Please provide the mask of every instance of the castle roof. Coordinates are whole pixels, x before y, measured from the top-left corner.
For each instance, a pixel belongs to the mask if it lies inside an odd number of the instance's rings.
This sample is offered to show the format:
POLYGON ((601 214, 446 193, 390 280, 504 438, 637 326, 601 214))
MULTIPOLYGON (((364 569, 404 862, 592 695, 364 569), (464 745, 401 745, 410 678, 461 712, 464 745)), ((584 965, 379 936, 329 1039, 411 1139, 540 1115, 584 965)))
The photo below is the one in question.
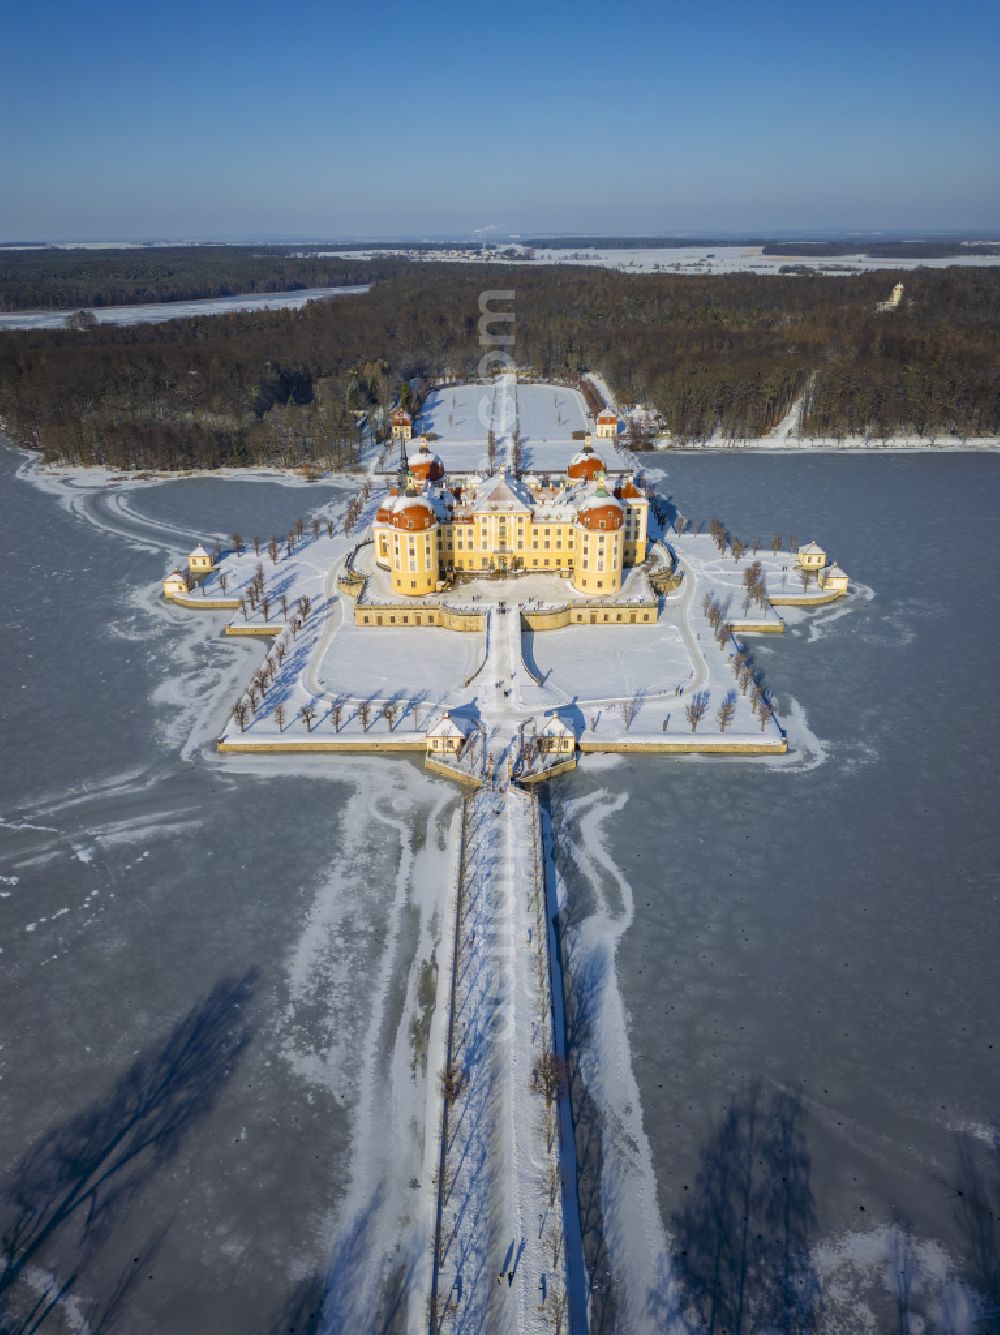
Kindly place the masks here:
POLYGON ((444 476, 444 468, 443 463, 439 455, 429 449, 426 439, 422 436, 418 450, 408 455, 407 462, 410 471, 423 480, 438 480, 444 476))
POLYGON ((477 497, 472 506, 473 513, 494 513, 531 510, 533 499, 524 484, 506 473, 502 473, 492 484, 487 486, 477 497))
POLYGON ((848 578, 846 574, 836 563, 832 563, 824 568, 820 574, 825 578, 848 578))
POLYGON ((540 735, 545 736, 560 736, 575 735, 572 730, 562 719, 558 714, 550 717, 544 726, 540 731, 540 735))
POLYGON ((821 555, 825 554, 822 548, 814 542, 812 542, 799 546, 798 550, 798 554, 821 555))
POLYGON ((188 556, 195 557, 208 558, 209 554, 206 550, 203 545, 199 543, 191 552, 188 556))
POLYGON ((433 505, 422 494, 409 492, 396 498, 392 505, 391 521, 396 528, 412 528, 420 530, 430 528, 436 521, 437 516, 433 505))
POLYGON ((584 478, 592 479, 605 471, 605 463, 602 457, 594 451, 593 447, 588 441, 581 450, 573 456, 567 468, 568 477, 579 479, 584 478))

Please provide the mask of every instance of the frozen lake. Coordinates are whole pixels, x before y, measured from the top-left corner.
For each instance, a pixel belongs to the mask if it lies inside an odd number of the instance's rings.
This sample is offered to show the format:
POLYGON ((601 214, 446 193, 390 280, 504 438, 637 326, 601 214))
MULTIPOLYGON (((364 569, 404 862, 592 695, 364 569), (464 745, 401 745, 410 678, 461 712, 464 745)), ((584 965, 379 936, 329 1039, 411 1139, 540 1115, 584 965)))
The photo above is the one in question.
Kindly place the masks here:
MULTIPOLYGON (((596 758, 552 785, 548 800, 564 886, 581 1196, 596 1330, 667 1330, 681 1294, 732 1330, 745 1185, 752 1228, 746 1310, 780 1328, 788 1274, 799 1297, 789 1330, 899 1330, 899 1296, 926 1330, 971 1331, 976 1294, 1000 1298, 995 1259, 1000 1198, 995 773, 1000 728, 992 687, 1000 594, 986 559, 1000 513, 1000 458, 924 454, 912 456, 671 455, 650 460, 688 517, 718 516, 743 537, 814 533, 836 551, 863 592, 847 605, 790 619, 785 635, 752 643, 784 716, 804 717, 818 741, 788 762, 596 758), (822 1294, 824 1318, 808 1320, 809 1295, 822 1294)), ((459 794, 407 760, 216 758, 209 744, 260 647, 217 638, 225 614, 190 615, 161 605, 157 581, 176 554, 204 535, 281 531, 341 490, 195 479, 63 504, 14 478, 19 455, 0 451, 0 520, 7 552, 0 827, 0 945, 5 979, 0 1098, 5 1134, 0 1226, 20 1230, 17 1281, 0 1302, 21 1302, 79 1271, 48 1328, 86 1333, 114 1301, 123 1331, 277 1335, 277 1331, 386 1329, 408 1258, 410 1204, 428 1182, 386 1095, 389 1076, 420 1079, 421 992, 440 928, 433 908, 450 867, 459 794), (109 1170, 103 1230, 87 1221, 86 1188, 109 1170)), ((570 640, 537 635, 532 652, 556 679, 570 640)), ((615 682, 635 669, 612 648, 594 671, 615 682)), ((651 666, 674 670, 668 639, 647 648, 651 666)))
MULTIPOLYGON (((304 289, 281 293, 253 293, 185 301, 85 308, 92 311, 97 323, 118 326, 164 322, 176 319, 268 309, 297 309, 312 301, 366 293, 370 288, 366 285, 304 289)), ((0 312, 0 330, 63 328, 71 310, 38 310, 18 312, 0 312)))
MULTIPOLYGON (((582 1195, 589 1204, 604 1330, 643 1328, 628 1312, 629 1254, 646 1250, 639 1186, 651 1173, 675 1282, 685 1277, 705 1323, 715 1292, 717 1324, 734 1330, 744 1186, 750 1195, 751 1276, 745 1297, 758 1323, 783 1302, 779 1236, 812 1249, 791 1271, 798 1291, 823 1294, 824 1322, 799 1312, 791 1330, 899 1330, 899 1289, 908 1288, 914 1330, 972 1330, 967 1284, 997 1302, 997 1210, 1000 1205, 1000 1002, 995 758, 1000 742, 993 676, 1000 591, 981 561, 982 542, 1000 520, 1000 460, 970 455, 844 458, 670 457, 665 488, 693 518, 717 516, 746 539, 796 531, 820 534, 874 597, 790 620, 784 636, 750 641, 787 718, 797 701, 823 748, 801 762, 629 761, 556 780, 551 805, 573 900, 567 937, 577 1002, 571 1009, 571 1030, 617 1074, 612 1010, 599 1005, 601 966, 614 946, 641 1120, 629 1109, 629 1082, 581 1078, 577 1089, 582 1195), (614 1183, 632 1181, 620 1201, 614 1183), (597 1241, 619 1232, 607 1251, 597 1241)), ((650 1310, 671 1311, 670 1288, 662 1282, 650 1310)))

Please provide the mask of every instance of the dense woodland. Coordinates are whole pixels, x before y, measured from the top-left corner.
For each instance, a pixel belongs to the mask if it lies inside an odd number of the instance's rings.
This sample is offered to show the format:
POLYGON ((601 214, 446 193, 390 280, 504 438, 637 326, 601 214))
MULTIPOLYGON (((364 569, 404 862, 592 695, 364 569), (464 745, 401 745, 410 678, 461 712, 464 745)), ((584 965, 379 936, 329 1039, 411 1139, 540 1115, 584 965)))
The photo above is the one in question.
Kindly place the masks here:
POLYGON ((400 263, 388 256, 376 265, 314 255, 290 257, 287 247, 190 246, 186 247, 146 247, 120 250, 42 249, 0 252, 0 310, 15 311, 43 308, 68 309, 202 299, 248 293, 264 293, 362 283, 374 276, 386 276, 398 270, 400 263))
POLYGON ((311 304, 299 310, 241 313, 122 328, 102 326, 85 331, 35 330, 0 334, 0 416, 9 434, 52 458, 134 468, 348 462, 358 445, 357 412, 395 401, 402 378, 473 374, 483 351, 478 338, 479 294, 500 286, 516 290, 516 361, 547 376, 575 376, 583 367, 602 370, 622 400, 653 403, 677 440, 722 434, 752 437, 767 433, 803 398, 807 434, 884 439, 896 433, 986 435, 1000 434, 1000 271, 954 268, 905 274, 907 303, 892 313, 874 313, 897 276, 891 273, 837 277, 635 275, 576 267, 497 268, 427 263, 400 266, 367 294, 311 304))
POLYGON ((763 245, 763 254, 775 256, 818 257, 834 257, 860 254, 870 258, 886 260, 970 257, 1000 255, 1000 244, 981 242, 965 244, 959 241, 936 240, 867 242, 855 241, 774 242, 763 245))

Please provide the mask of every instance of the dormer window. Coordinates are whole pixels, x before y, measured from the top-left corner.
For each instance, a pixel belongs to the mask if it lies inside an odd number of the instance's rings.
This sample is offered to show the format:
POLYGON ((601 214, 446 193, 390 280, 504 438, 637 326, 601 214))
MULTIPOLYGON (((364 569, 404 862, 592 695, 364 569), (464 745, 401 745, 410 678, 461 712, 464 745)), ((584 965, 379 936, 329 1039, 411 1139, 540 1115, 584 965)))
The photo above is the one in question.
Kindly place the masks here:
POLYGON ((600 522, 599 520, 599 525, 600 529, 604 530, 606 527, 606 521, 602 520, 600 522))
POLYGON ((407 524, 408 529, 413 529, 414 525, 413 521, 408 519, 407 524))

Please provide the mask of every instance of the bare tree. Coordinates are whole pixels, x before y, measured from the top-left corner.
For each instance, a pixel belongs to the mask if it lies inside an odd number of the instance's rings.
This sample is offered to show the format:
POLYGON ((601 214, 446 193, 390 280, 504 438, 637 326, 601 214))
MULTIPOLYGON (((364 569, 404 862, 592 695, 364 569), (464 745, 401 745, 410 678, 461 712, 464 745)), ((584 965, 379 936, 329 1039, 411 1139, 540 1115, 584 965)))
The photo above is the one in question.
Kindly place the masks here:
POLYGON ((262 545, 262 540, 258 535, 254 535, 253 540, 253 545, 256 556, 260 556, 262 545))
POLYGON ((261 609, 263 617, 265 623, 268 623, 271 603, 269 597, 265 595, 261 600, 261 609))
POLYGON ((305 529, 305 524, 302 517, 298 517, 295 521, 293 529, 294 534, 297 539, 301 539, 303 537, 305 529))
POLYGON ((799 576, 802 586, 804 592, 808 590, 813 577, 813 573, 806 569, 801 569, 799 576))
POLYGON ((704 717, 709 707, 710 695, 709 690, 695 692, 685 706, 685 715, 690 725, 692 733, 696 732, 698 726, 704 717))
POLYGON ((628 700, 622 702, 621 709, 626 731, 629 731, 641 707, 644 693, 640 687, 628 700))
POLYGON ((288 601, 286 592, 282 592, 280 595, 280 606, 283 619, 287 620, 288 614, 288 601))
POLYGON ((776 554, 780 551, 782 543, 782 534, 779 532, 774 535, 771 544, 772 553, 776 554))
POLYGON ((386 701, 382 708, 382 714, 388 725, 390 732, 394 730, 396 720, 398 712, 398 707, 396 703, 392 701, 386 701))
POLYGON ((283 662, 288 650, 287 640, 283 637, 275 643, 274 651, 279 667, 283 662))
POLYGON ((327 533, 328 537, 332 537, 334 534, 334 522, 332 518, 328 518, 326 522, 327 533))
POLYGON ((233 707, 232 712, 232 716, 242 732, 246 730, 248 710, 245 700, 241 698, 233 707))
POLYGON ((342 702, 339 700, 335 700, 331 708, 331 718, 335 732, 339 733, 341 727, 343 708, 342 702))
POLYGON ((307 595, 301 595, 297 604, 303 622, 308 619, 312 606, 311 601, 307 595))
POLYGON ((364 731, 367 732, 369 725, 371 711, 371 707, 369 701, 365 700, 360 703, 358 711, 358 716, 364 731))
POLYGON ((268 543, 267 552, 273 564, 277 564, 279 553, 279 547, 277 537, 272 535, 268 543))
POLYGON ((725 733, 726 729, 731 725, 735 717, 737 701, 737 695, 735 690, 729 690, 717 713, 717 720, 720 733, 725 733))
POLYGON ((239 609, 243 615, 245 622, 248 618, 247 601, 245 597, 241 595, 239 599, 239 609))
POLYGON ((242 534, 237 531, 231 534, 231 542, 236 554, 241 555, 244 548, 244 540, 242 534))
POLYGON ((730 548, 734 561, 738 563, 747 549, 746 543, 742 540, 738 538, 733 538, 730 543, 730 548))
POLYGON ((301 707, 299 712, 301 717, 305 723, 308 732, 312 732, 312 728, 315 718, 315 709, 313 705, 308 704, 301 707))
POLYGON ((274 709, 274 718, 280 732, 283 732, 286 719, 286 711, 285 706, 282 702, 278 702, 274 709))
POLYGON ((220 572, 218 580, 221 592, 225 594, 228 584, 228 575, 224 572, 220 572))
POLYGON ((321 522, 319 518, 314 516, 311 521, 311 529, 314 539, 318 539, 321 531, 321 522))

